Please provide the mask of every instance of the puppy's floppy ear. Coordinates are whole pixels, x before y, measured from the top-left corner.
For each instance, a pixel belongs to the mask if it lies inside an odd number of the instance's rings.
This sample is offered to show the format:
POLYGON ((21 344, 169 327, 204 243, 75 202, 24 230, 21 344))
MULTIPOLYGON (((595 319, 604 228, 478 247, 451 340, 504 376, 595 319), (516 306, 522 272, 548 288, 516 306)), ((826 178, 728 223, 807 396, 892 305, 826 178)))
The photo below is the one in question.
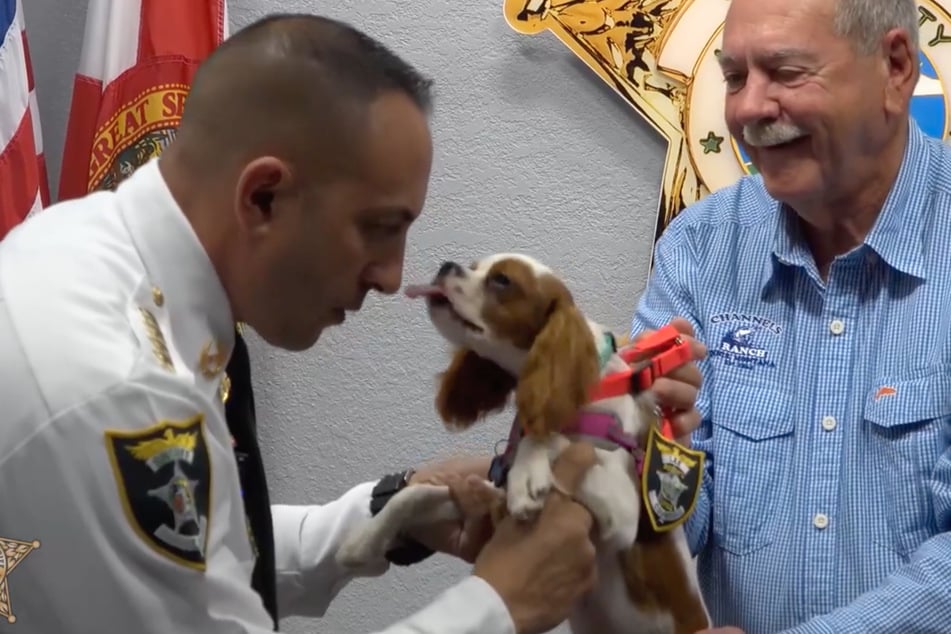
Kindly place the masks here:
POLYGON ((466 429, 483 417, 494 411, 503 409, 515 385, 515 377, 491 361, 467 349, 456 350, 449 368, 441 376, 440 386, 436 399, 436 408, 448 428, 466 429))
POLYGON ((524 432, 528 435, 540 436, 563 429, 572 422, 579 409, 588 402, 591 388, 601 378, 597 349, 585 318, 569 298, 556 301, 545 326, 533 343, 519 380, 516 395, 516 404, 524 432))

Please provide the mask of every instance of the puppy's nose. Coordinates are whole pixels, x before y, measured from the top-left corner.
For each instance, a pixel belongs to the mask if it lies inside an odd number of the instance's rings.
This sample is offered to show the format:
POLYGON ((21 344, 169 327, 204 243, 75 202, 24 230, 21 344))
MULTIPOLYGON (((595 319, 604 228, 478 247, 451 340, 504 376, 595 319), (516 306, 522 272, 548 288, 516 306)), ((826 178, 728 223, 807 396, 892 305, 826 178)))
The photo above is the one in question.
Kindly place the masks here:
POLYGON ((439 269, 438 274, 439 277, 444 277, 451 274, 454 275, 459 276, 463 275, 463 268, 458 264, 451 261, 447 261, 442 264, 439 269))

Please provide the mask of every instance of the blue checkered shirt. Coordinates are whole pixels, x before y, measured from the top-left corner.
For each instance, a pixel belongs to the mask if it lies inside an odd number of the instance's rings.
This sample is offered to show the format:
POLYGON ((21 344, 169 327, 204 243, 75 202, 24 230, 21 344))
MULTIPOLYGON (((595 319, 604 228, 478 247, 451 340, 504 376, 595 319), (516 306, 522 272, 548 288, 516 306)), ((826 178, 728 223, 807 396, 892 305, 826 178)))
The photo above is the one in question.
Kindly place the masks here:
POLYGON ((636 308, 631 333, 661 326, 675 316, 687 317, 711 353, 701 364, 704 382, 697 404, 704 420, 692 439, 708 460, 696 509, 686 526, 692 551, 697 554, 703 592, 716 624, 740 626, 749 634, 951 633, 951 148, 925 135, 913 124, 900 174, 877 221, 862 245, 835 259, 826 281, 822 279, 789 211, 768 196, 759 177, 748 177, 705 198, 673 219, 657 244, 652 277, 636 308))

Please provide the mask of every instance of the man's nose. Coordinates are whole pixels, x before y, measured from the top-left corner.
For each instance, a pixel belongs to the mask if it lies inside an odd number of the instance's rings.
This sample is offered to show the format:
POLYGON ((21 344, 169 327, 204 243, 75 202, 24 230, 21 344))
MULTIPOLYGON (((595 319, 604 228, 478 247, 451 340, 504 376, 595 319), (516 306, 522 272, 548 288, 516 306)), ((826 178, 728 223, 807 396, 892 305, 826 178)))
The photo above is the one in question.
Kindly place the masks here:
POLYGON ((771 93, 769 80, 764 77, 758 77, 751 74, 742 89, 731 96, 733 103, 733 115, 737 123, 745 126, 779 118, 780 114, 779 103, 771 93))
POLYGON ((402 278, 403 262, 401 258, 396 260, 375 266, 366 274, 365 281, 369 287, 378 292, 389 295, 396 293, 402 285, 402 278))
POLYGON ((452 261, 445 261, 440 267, 438 273, 438 277, 444 277, 451 274, 457 276, 462 276, 464 272, 462 266, 452 261))

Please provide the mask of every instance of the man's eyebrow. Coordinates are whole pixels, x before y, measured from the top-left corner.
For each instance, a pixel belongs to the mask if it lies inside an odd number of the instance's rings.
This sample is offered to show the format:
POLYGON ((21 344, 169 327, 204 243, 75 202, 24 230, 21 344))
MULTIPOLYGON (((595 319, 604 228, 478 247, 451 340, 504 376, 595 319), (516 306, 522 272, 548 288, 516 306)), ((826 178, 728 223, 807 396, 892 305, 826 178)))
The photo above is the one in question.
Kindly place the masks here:
MULTIPOLYGON (((783 48, 756 55, 757 63, 768 66, 773 66, 792 61, 811 61, 815 59, 815 55, 802 49, 794 48, 783 48)), ((717 48, 714 53, 719 64, 723 69, 736 67, 741 65, 739 59, 717 48)))
POLYGON ((721 49, 715 49, 714 55, 721 68, 737 66, 737 62, 735 58, 721 49))

